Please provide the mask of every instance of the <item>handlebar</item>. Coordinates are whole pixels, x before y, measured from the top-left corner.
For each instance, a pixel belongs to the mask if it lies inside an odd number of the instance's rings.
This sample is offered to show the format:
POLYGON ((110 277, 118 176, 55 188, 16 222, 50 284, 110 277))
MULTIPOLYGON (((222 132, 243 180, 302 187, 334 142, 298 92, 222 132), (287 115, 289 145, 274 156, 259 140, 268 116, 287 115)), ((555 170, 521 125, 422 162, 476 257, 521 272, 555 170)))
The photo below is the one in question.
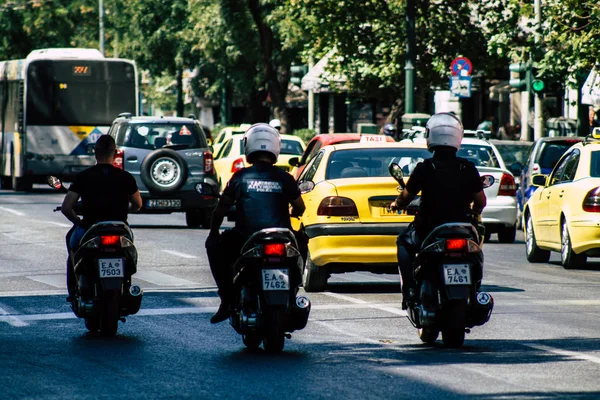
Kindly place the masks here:
POLYGON ((54 212, 61 211, 61 206, 57 206, 53 211, 54 212))

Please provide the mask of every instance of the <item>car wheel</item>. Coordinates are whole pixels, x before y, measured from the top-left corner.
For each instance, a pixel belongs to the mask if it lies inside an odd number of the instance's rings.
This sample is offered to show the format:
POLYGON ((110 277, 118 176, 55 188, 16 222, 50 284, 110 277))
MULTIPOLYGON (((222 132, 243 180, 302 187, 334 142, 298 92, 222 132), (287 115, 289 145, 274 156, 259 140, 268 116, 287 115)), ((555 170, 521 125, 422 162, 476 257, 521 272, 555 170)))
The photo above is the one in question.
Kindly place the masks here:
POLYGON ((562 266, 566 269, 571 269, 580 267, 584 266, 587 260, 587 256, 584 254, 575 254, 573 251, 567 224, 565 220, 563 220, 561 230, 561 262, 562 266))
POLYGON ((526 255, 529 262, 535 263, 544 262, 548 262, 550 255, 550 251, 540 249, 537 245, 535 237, 534 229, 531 214, 527 215, 526 224, 525 236, 526 242, 526 255))
POLYGON ((502 227, 498 233, 498 239, 500 243, 514 243, 516 235, 516 225, 511 226, 513 227, 502 227))
POLYGON ((158 149, 148 155, 142 163, 140 173, 142 180, 150 192, 161 193, 170 193, 179 190, 186 180, 188 175, 188 171, 187 164, 183 157, 176 152, 170 149, 158 149))
POLYGON ((315 265, 312 260, 309 251, 307 254, 303 276, 303 287, 306 292, 320 292, 324 291, 327 285, 328 273, 325 267, 320 267, 315 265))

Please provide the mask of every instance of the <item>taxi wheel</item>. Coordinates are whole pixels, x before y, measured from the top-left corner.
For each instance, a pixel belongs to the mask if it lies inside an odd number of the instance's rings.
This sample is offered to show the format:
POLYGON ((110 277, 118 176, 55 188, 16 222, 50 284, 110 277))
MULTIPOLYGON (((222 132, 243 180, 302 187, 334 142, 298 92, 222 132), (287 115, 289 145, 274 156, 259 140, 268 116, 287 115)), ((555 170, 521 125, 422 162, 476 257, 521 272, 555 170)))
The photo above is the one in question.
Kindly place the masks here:
POLYGON ((328 274, 327 270, 323 267, 319 267, 314 264, 311 259, 310 252, 307 253, 306 261, 303 274, 303 287, 306 292, 320 292, 324 291, 327 285, 328 274))
POLYGON ((533 223, 531 215, 527 215, 526 224, 525 234, 526 246, 526 252, 527 260, 532 263, 543 262, 548 262, 550 257, 550 251, 540 249, 537 245, 535 236, 534 231, 533 223))
POLYGON ((498 239, 500 243, 514 243, 516 235, 516 225, 514 225, 510 227, 502 227, 498 233, 498 239))
POLYGON ((587 256, 584 254, 575 254, 573 251, 568 230, 567 224, 565 220, 562 221, 561 238, 561 262, 562 266, 566 269, 571 269, 584 266, 587 260, 587 256))

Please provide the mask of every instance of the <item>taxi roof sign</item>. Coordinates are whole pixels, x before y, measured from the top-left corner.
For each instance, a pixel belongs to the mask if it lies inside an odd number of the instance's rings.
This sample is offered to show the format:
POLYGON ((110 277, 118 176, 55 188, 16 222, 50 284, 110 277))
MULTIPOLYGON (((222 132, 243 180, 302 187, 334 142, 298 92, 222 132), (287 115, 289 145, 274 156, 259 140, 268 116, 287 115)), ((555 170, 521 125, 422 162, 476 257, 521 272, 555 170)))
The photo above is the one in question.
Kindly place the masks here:
POLYGON ((361 135, 360 142, 361 143, 377 143, 386 142, 387 140, 385 136, 383 135, 361 135))

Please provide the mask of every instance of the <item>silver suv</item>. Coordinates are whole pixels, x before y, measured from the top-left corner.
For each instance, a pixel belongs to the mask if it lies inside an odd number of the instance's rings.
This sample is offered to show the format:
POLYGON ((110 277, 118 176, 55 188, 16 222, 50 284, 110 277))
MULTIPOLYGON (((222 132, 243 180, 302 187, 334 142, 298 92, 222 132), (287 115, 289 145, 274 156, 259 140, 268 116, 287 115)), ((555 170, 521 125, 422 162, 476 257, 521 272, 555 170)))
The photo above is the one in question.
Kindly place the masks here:
POLYGON ((185 212, 187 226, 194 228, 198 227, 209 228, 212 209, 216 205, 219 187, 213 164, 213 157, 204 132, 198 121, 193 118, 159 117, 135 117, 130 114, 120 114, 113 123, 108 133, 115 139, 117 146, 117 154, 114 165, 131 173, 135 178, 143 199, 143 206, 139 213, 162 213, 185 212))

